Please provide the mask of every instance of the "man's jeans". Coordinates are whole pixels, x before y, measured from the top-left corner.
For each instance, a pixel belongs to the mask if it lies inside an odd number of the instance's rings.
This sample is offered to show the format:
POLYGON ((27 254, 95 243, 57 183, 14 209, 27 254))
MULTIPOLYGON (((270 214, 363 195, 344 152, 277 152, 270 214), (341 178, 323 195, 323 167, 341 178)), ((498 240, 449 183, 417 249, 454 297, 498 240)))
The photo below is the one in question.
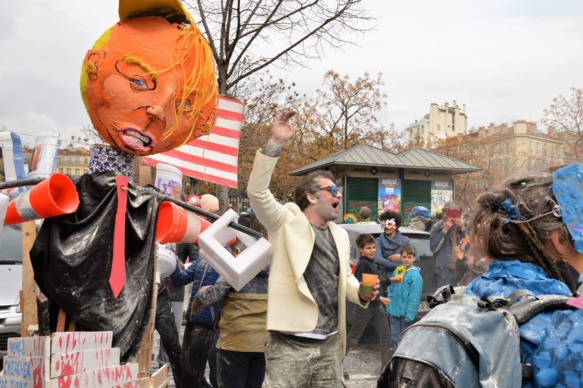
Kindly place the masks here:
POLYGON ((214 340, 215 330, 199 324, 187 322, 183 340, 182 367, 184 380, 190 387, 197 387, 210 388, 211 386, 207 381, 204 375, 210 349, 214 340))
POLYGON ((343 355, 342 340, 338 334, 334 334, 323 340, 311 339, 288 335, 277 332, 271 332, 265 348, 266 368, 266 377, 264 386, 269 388, 292 387, 303 388, 307 387, 316 388, 344 387, 342 380, 342 363, 343 355))
POLYGON ((372 303, 365 309, 357 306, 353 325, 348 335, 346 353, 357 344, 369 322, 372 323, 379 337, 381 358, 381 369, 390 361, 391 333, 385 308, 381 303, 372 303))
POLYGON ((160 343, 163 344, 168 356, 174 380, 177 388, 183 387, 181 364, 181 348, 179 340, 179 335, 177 331, 173 313, 167 290, 165 289, 158 293, 157 300, 155 322, 155 328, 160 337, 160 343))
POLYGON ((219 387, 218 383, 217 358, 217 351, 216 347, 218 340, 220 332, 216 330, 213 342, 209 351, 208 359, 209 373, 209 381, 213 387, 219 387))
MULTIPOLYGON (((172 310, 174 317, 178 334, 180 336, 181 331, 182 327, 183 315, 183 302, 172 301, 171 304, 172 310)), ((161 367, 162 364, 169 365, 170 363, 168 356, 164 348, 163 343, 160 343, 159 350, 156 360, 161 367)))
POLYGON ((239 352, 220 349, 217 352, 217 359, 219 388, 261 388, 265 377, 265 360, 264 353, 254 352, 239 352))

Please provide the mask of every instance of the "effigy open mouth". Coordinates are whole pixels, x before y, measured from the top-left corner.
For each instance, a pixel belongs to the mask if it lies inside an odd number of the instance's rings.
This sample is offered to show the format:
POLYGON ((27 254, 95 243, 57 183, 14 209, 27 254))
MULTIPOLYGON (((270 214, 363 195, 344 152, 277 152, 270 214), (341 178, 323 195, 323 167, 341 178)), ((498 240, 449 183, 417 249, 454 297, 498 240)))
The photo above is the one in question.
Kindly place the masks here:
POLYGON ((136 151, 147 152, 152 150, 154 141, 151 137, 145 134, 141 131, 133 127, 123 127, 119 132, 119 137, 123 144, 129 148, 136 151))

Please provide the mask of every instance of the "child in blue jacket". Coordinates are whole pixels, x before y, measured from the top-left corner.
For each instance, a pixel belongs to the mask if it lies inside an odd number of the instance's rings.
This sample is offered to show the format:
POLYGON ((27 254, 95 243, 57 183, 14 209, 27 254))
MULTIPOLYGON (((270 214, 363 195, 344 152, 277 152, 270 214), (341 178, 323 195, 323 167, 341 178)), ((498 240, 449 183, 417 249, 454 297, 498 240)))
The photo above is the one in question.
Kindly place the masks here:
MULTIPOLYGON (((391 331, 393 349, 397 348, 399 337, 402 331, 411 325, 417 315, 423 287, 423 280, 420 272, 420 268, 413 265, 416 255, 416 248, 408 243, 401 248, 401 258, 405 271, 402 283, 392 283, 388 289, 388 297, 391 303, 386 306, 386 311, 390 315, 391 331)), ((392 272, 392 278, 399 277, 397 273, 398 268, 392 272)))

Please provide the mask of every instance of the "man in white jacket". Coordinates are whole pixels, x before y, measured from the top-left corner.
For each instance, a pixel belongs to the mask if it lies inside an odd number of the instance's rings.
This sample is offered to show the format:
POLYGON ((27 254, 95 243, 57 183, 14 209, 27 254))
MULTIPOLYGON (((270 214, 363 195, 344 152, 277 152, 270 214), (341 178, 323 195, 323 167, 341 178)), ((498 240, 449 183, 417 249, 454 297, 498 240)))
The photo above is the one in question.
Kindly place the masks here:
POLYGON ((296 110, 286 110, 279 115, 273 125, 271 138, 265 147, 257 152, 248 185, 250 203, 258 219, 266 228, 273 247, 268 288, 267 328, 270 334, 265 350, 266 364, 266 387, 303 387, 318 386, 335 387, 342 386, 342 361, 344 357, 346 344, 346 298, 366 308, 369 300, 374 299, 378 293, 378 284, 372 297, 362 296, 361 286, 349 269, 349 241, 347 233, 333 222, 338 218, 338 206, 342 197, 335 184, 333 175, 326 171, 318 171, 305 175, 294 192, 294 203, 279 204, 269 190, 269 183, 283 144, 294 135, 295 130, 289 126, 289 120, 296 114, 296 110))

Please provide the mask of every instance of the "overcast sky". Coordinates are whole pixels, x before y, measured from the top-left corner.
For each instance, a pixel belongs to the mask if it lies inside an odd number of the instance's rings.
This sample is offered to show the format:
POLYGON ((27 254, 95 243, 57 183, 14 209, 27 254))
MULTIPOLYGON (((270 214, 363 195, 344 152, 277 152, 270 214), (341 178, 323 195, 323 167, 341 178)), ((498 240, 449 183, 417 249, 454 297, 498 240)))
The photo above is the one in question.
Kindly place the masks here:
MULTIPOLYGON (((358 46, 347 46, 344 52, 330 52, 325 60, 305 63, 311 68, 292 73, 275 72, 276 76, 296 82, 302 90, 311 91, 319 87, 325 72, 331 69, 354 79, 368 70, 372 75, 382 71, 389 106, 381 115, 382 122, 387 126, 393 121, 399 131, 428 112, 430 103, 442 104, 456 100, 459 105, 466 104, 469 127, 487 126, 521 119, 538 121, 555 96, 570 94, 570 87, 583 88, 583 0, 421 0, 417 1, 369 0, 364 2, 378 17, 377 28, 362 38, 354 37, 358 46)), ((64 141, 90 122, 81 100, 79 89, 80 66, 86 52, 103 32, 117 21, 118 0, 4 0, 0 20, 0 126, 21 134, 24 143, 34 143, 34 135, 44 131, 59 131, 64 141)))

